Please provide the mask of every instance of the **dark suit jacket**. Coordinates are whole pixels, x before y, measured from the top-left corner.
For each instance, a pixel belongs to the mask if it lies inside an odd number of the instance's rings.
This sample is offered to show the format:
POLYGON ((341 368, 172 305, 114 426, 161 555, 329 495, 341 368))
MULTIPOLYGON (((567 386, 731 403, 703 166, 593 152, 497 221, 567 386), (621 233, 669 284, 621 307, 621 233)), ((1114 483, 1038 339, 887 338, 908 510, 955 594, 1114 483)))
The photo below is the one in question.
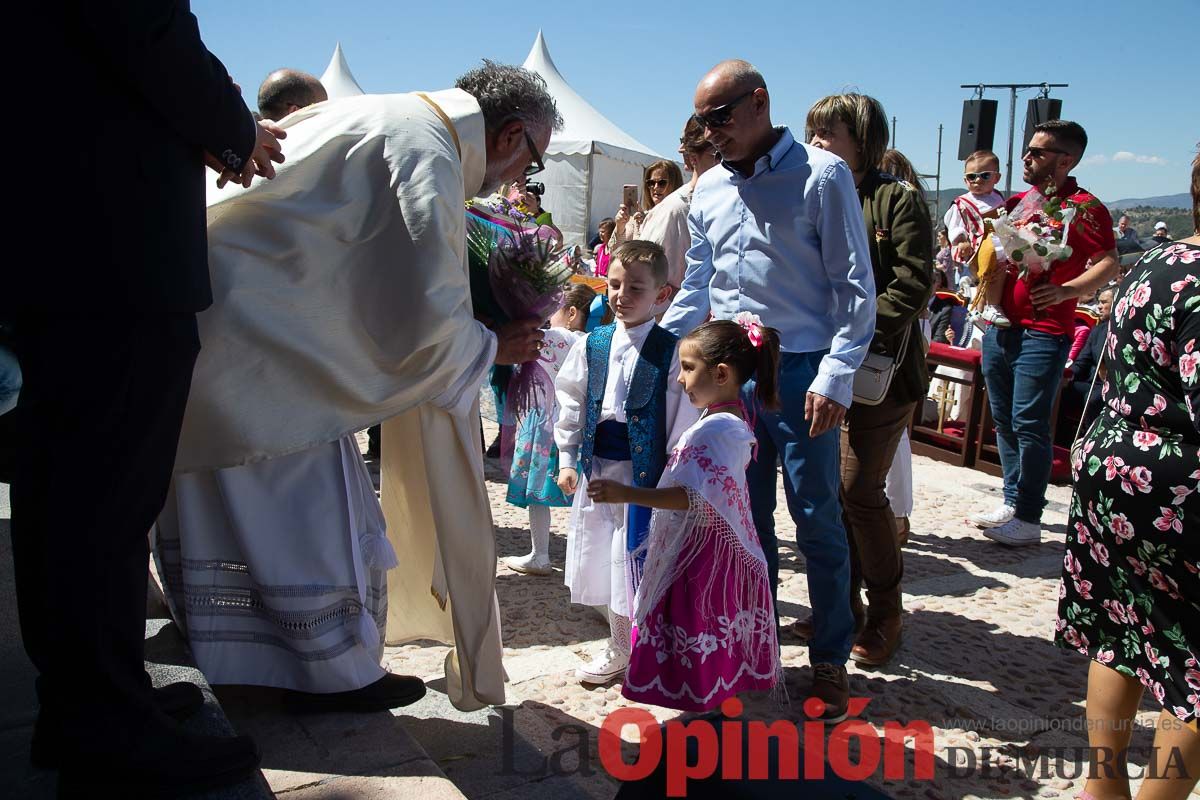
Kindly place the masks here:
MULTIPOLYGON (((1074 374, 1073 380, 1077 383, 1090 383, 1095 372, 1103 358, 1103 350, 1106 340, 1109 326, 1107 321, 1097 324, 1091 329, 1083 347, 1071 367, 1074 374)), ((1100 388, 1099 382, 1096 389, 1100 388)))
POLYGON ((250 113, 221 63, 205 47, 187 0, 76 0, 16 4, 9 29, 21 43, 15 63, 22 65, 12 109, 28 126, 20 153, 9 152, 11 198, 20 203, 14 237, 30 246, 33 257, 7 261, 0 279, 0 314, 70 311, 196 312, 211 304, 206 245, 205 185, 217 175, 203 166, 203 151, 209 151, 237 169, 253 150, 256 130, 250 113))

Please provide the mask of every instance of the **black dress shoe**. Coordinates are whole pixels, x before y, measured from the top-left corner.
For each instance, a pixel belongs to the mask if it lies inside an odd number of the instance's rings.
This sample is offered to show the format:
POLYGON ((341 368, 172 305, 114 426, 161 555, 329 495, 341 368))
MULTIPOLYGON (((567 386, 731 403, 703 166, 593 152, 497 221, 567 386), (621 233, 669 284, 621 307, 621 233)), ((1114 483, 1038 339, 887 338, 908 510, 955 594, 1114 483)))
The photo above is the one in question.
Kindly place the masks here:
MULTIPOLYGON (((57 715, 44 708, 39 713, 32 734, 30 754, 30 763, 38 769, 57 769, 59 765, 61 730, 57 715)), ((176 719, 183 719, 199 710, 205 704, 202 690, 193 683, 184 681, 152 689, 153 702, 160 711, 176 719)))
POLYGON ((59 797, 95 797, 107 793, 124 797, 162 797, 213 789, 241 782, 254 775, 261 760, 258 748, 250 737, 222 737, 202 736, 186 732, 174 719, 155 711, 141 726, 115 735, 107 729, 98 730, 94 741, 81 741, 76 734, 64 749, 58 784, 59 797))
POLYGON ((282 701, 287 709, 296 713, 354 712, 375 712, 405 706, 420 700, 426 693, 425 684, 419 678, 389 673, 373 683, 356 690, 324 694, 289 691, 284 694, 282 701))
POLYGON ((204 696, 202 691, 196 684, 185 681, 181 681, 163 686, 152 690, 154 701, 158 709, 164 713, 177 719, 181 720, 200 710, 204 704, 204 696))

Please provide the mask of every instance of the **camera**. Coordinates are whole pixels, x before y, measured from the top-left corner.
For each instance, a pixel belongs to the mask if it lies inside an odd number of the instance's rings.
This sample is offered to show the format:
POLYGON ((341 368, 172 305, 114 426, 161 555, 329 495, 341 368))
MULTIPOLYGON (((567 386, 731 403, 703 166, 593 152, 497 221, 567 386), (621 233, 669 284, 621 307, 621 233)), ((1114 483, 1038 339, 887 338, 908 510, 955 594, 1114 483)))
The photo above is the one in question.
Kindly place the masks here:
POLYGON ((527 181, 523 189, 527 192, 535 194, 540 197, 545 194, 545 187, 544 183, 527 181))

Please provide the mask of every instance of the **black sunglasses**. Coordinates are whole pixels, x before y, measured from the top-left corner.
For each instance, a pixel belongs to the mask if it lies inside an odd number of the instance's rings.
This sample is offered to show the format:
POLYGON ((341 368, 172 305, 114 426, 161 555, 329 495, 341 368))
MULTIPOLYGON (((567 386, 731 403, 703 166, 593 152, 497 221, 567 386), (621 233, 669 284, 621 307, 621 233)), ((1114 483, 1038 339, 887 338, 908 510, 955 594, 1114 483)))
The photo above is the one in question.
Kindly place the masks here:
POLYGON ((1046 153, 1054 153, 1064 155, 1068 155, 1070 154, 1060 149, 1039 147, 1027 147, 1024 155, 1029 155, 1036 159, 1041 158, 1046 153))
POLYGON ((669 180, 665 179, 647 179, 645 182, 647 187, 654 188, 665 187, 669 185, 669 180))
POLYGON ((970 182, 990 180, 994 173, 991 171, 986 171, 982 172, 969 172, 964 175, 965 179, 970 182))
POLYGON ((693 118, 699 123, 708 128, 719 128, 728 125, 731 121, 734 108, 745 99, 753 94, 755 89, 741 95, 728 103, 717 107, 704 114, 694 113, 693 118))
POLYGON ((527 178, 542 172, 545 168, 541 153, 539 153, 529 133, 526 130, 525 135, 527 143, 533 162, 524 169, 524 176, 527 178))

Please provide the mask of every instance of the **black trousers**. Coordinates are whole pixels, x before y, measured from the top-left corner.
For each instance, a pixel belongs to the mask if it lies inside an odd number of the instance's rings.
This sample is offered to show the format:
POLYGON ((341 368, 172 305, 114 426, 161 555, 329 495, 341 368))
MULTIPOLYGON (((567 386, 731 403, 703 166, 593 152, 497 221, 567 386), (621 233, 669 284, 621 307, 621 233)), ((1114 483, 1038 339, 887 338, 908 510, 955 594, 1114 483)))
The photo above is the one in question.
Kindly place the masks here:
POLYGON ((26 381, 20 394, 15 471, 11 488, 13 550, 19 615, 24 647, 39 673, 38 692, 43 709, 53 709, 68 731, 82 735, 124 722, 136 726, 149 708, 149 683, 143 665, 149 529, 165 502, 199 341, 194 314, 82 315, 65 313, 24 317, 17 320, 15 348, 26 381))

